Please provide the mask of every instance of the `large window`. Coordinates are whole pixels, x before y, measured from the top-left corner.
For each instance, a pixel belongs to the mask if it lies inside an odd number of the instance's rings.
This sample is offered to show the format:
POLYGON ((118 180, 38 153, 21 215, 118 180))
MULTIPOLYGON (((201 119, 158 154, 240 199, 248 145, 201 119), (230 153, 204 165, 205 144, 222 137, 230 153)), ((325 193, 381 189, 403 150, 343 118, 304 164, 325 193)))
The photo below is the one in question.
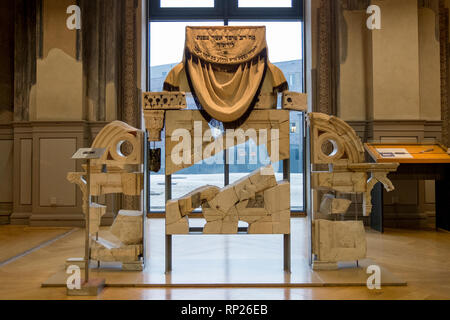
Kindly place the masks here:
MULTIPOLYGON (((151 0, 149 10, 149 36, 150 40, 149 61, 149 91, 161 91, 168 72, 182 60, 186 26, 229 25, 266 25, 270 61, 280 68, 286 77, 291 91, 304 92, 303 55, 303 27, 301 1, 295 0, 257 0, 199 0, 195 1, 185 0, 151 0)), ((267 163, 267 153, 264 146, 258 147, 251 140, 244 145, 238 146, 229 151, 229 155, 234 157, 232 164, 225 166, 223 153, 216 155, 215 161, 202 162, 181 171, 172 176, 171 182, 172 198, 179 197, 206 183, 223 187, 225 183, 231 183, 267 163)), ((291 196, 292 211, 304 211, 303 156, 303 113, 292 112, 290 122, 290 138, 291 158, 290 162, 291 196)), ((150 181, 150 208, 152 212, 163 212, 165 205, 165 160, 163 155, 161 171, 157 173, 152 173, 150 181)), ((275 164, 277 180, 283 180, 283 162, 275 164)), ((188 109, 197 109, 191 96, 188 95, 188 109)), ((151 148, 161 148, 164 156, 164 142, 154 144, 151 148)))

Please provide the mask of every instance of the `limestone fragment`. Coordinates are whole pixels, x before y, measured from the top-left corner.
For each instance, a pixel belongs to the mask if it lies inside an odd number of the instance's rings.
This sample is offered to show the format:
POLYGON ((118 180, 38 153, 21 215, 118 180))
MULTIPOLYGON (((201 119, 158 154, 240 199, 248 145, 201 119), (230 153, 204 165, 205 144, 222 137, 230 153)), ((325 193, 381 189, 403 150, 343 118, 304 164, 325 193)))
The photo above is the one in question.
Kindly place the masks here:
POLYGON ((110 232, 117 237, 120 241, 126 245, 130 245, 141 244, 143 239, 142 233, 143 231, 143 213, 140 211, 124 210, 120 210, 114 222, 110 229, 110 232))

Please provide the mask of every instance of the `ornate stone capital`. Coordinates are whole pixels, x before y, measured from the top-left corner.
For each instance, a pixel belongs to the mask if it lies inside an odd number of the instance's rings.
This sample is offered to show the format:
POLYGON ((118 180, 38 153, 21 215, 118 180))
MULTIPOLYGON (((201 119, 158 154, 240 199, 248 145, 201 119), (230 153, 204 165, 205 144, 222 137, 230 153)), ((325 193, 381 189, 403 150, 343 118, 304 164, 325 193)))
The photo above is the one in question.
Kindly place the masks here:
POLYGON ((161 132, 164 127, 164 123, 165 111, 163 110, 143 110, 144 114, 145 124, 147 130, 149 134, 149 138, 148 136, 149 141, 154 142, 161 141, 161 132))

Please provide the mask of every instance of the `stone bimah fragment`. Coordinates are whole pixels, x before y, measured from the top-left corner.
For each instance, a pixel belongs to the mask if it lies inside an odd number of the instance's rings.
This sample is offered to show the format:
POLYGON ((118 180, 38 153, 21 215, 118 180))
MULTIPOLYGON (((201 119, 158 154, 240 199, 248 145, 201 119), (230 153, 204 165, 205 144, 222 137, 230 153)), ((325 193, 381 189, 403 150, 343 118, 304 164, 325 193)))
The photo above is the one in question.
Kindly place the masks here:
POLYGON ((166 205, 166 234, 189 234, 189 219, 188 215, 201 206, 206 223, 203 229, 203 234, 237 234, 239 221, 248 223, 248 234, 290 234, 290 184, 286 180, 278 183, 272 167, 268 166, 259 169, 230 185, 223 188, 212 186, 205 186, 195 190, 180 198, 168 201, 166 205))
POLYGON ((344 196, 363 194, 363 216, 369 216, 372 210, 371 192, 376 183, 381 182, 388 192, 394 190, 392 182, 388 179, 387 174, 396 170, 399 164, 395 163, 378 164, 365 162, 365 152, 361 141, 352 128, 344 121, 336 117, 320 113, 308 113, 308 120, 311 132, 311 138, 312 152, 311 156, 312 168, 311 176, 312 182, 312 199, 313 207, 312 236, 313 268, 317 270, 338 269, 338 262, 345 261, 357 261, 366 258, 366 241, 364 225, 362 221, 338 221, 347 211, 353 202, 344 196))
MULTIPOLYGON (((114 121, 103 128, 96 137, 92 145, 93 148, 103 148, 107 150, 100 159, 91 160, 91 189, 91 196, 102 196, 108 194, 124 194, 130 196, 140 196, 143 189, 142 157, 143 141, 144 134, 142 130, 137 129, 119 121, 114 121)), ((106 213, 106 206, 92 202, 90 209, 90 224, 89 233, 92 241, 90 259, 102 262, 122 262, 122 270, 142 270, 143 266, 142 258, 143 250, 143 211, 120 210, 109 230, 103 234, 105 238, 97 237, 99 230, 102 216, 106 213)), ((83 197, 83 211, 86 215, 87 208, 84 204, 88 196, 86 182, 86 166, 83 166, 85 172, 78 172, 68 173, 67 177, 68 181, 76 184, 80 187, 83 197)), ((71 258, 67 263, 71 264, 81 259, 71 258)))

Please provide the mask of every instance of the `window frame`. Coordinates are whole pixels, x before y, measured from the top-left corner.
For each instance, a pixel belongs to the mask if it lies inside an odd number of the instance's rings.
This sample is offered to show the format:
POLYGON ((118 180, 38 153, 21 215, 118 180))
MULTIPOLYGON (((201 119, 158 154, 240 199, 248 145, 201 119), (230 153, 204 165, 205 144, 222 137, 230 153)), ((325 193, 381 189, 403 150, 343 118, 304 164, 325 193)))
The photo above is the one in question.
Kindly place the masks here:
POLYGON ((272 7, 248 8, 238 6, 238 0, 214 0, 215 7, 211 8, 206 7, 184 8, 161 8, 161 0, 149 0, 149 11, 148 16, 150 21, 179 21, 204 20, 224 20, 226 22, 230 20, 261 20, 268 21, 275 20, 279 21, 296 20, 304 21, 304 15, 303 0, 292 0, 292 7, 288 8, 282 7, 272 7))
MULTIPOLYGON (((204 7, 176 8, 161 8, 160 4, 161 0, 148 0, 147 11, 147 24, 148 28, 147 45, 147 90, 149 90, 151 82, 150 65, 150 43, 151 35, 150 22, 174 22, 181 21, 185 22, 201 20, 202 21, 223 21, 226 27, 229 21, 249 20, 275 22, 300 21, 303 25, 303 34, 305 34, 304 5, 304 0, 292 0, 292 7, 288 8, 282 7, 238 8, 238 0, 214 0, 214 8, 204 7)), ((302 164, 303 168, 303 210, 290 210, 296 214, 306 214, 306 165, 305 161, 306 157, 307 147, 305 143, 305 132, 303 132, 303 144, 304 151, 302 164)), ((230 167, 225 160, 224 169, 224 185, 228 185, 230 176, 230 167)), ((304 53, 303 58, 303 92, 306 88, 306 57, 304 53)), ((162 212, 156 211, 151 211, 150 202, 149 200, 147 211, 148 214, 157 214, 162 212)), ((305 54, 305 37, 303 37, 303 51, 305 54)), ((166 182, 168 181, 166 175, 166 182)))

